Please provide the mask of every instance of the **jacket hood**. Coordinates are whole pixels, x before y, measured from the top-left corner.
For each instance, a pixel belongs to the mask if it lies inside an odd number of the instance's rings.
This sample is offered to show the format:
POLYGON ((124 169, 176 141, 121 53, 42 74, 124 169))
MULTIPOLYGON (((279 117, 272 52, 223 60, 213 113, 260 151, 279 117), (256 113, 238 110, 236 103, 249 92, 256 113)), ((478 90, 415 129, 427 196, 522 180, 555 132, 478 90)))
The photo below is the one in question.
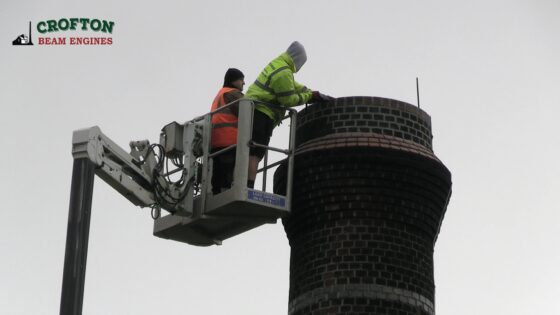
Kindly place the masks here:
POLYGON ((307 59, 307 57, 305 49, 303 45, 297 41, 294 41, 288 48, 286 52, 291 58, 293 61, 295 68, 295 72, 298 72, 300 69, 305 63, 307 59))

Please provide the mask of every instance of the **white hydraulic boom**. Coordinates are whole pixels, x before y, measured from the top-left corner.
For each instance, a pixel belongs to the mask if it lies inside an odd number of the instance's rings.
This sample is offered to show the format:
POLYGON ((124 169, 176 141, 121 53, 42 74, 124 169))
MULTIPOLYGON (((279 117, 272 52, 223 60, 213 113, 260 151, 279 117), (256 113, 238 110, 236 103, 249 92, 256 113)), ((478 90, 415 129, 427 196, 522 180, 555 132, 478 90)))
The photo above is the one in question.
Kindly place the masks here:
POLYGON ((290 204, 296 121, 296 110, 288 109, 290 121, 290 137, 288 149, 284 149, 262 146, 251 141, 254 100, 239 100, 237 144, 216 152, 210 152, 212 116, 237 102, 222 107, 215 111, 182 124, 174 122, 165 126, 160 135, 160 144, 150 144, 148 140, 130 142, 130 153, 126 152, 96 127, 74 131, 72 152, 74 159, 61 302, 60 314, 81 315, 82 309, 94 176, 96 174, 136 206, 152 208, 154 223, 153 235, 199 246, 219 245, 224 240, 266 223, 273 223, 290 212, 290 204), (258 172, 263 172, 263 191, 247 187, 249 148, 253 146, 264 147, 268 151, 282 152, 287 159, 267 165, 266 155, 264 167, 258 172), (234 179, 231 188, 216 194, 212 193, 211 180, 213 171, 212 162, 215 157, 230 150, 236 150, 235 157, 234 179), (284 161, 287 163, 287 178, 286 197, 266 192, 266 171, 284 161), (161 217, 162 209, 169 213, 161 217))
MULTIPOLYGON (((219 244, 225 239, 266 223, 274 223, 279 218, 289 213, 291 188, 287 187, 288 196, 282 196, 246 187, 250 146, 259 146, 251 142, 253 108, 255 102, 241 99, 238 103, 239 109, 238 134, 237 144, 214 153, 210 153, 211 119, 212 115, 236 103, 229 104, 215 111, 182 124, 174 122, 167 125, 162 129, 159 144, 150 144, 148 140, 130 142, 129 154, 101 132, 98 126, 75 131, 73 137, 73 155, 75 159, 86 158, 95 164, 95 174, 101 178, 135 205, 142 207, 151 207, 154 218, 154 235, 195 245, 204 246, 219 244), (232 187, 224 192, 214 195, 211 188, 212 168, 212 158, 229 150, 236 150, 236 160, 232 187), (170 214, 160 217, 161 209, 166 210, 170 214)), ((291 177, 295 134, 295 110, 288 110, 290 120, 290 141, 287 149, 266 147, 266 149, 284 153, 287 157, 289 177, 288 183, 291 187, 291 177)), ((279 164, 275 163, 262 168, 266 175, 266 170, 279 164)))

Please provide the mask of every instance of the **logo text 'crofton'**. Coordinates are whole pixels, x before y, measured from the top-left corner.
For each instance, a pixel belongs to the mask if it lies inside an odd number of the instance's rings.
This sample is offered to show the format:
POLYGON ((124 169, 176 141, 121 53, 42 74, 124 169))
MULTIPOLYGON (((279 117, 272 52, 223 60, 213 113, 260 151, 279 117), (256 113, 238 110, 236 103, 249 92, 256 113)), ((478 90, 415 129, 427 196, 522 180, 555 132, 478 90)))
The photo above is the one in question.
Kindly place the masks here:
POLYGON ((96 19, 84 18, 62 18, 58 20, 52 20, 40 21, 37 25, 37 31, 42 34, 49 32, 54 32, 72 30, 79 30, 86 31, 91 30, 97 32, 112 33, 113 29, 114 23, 113 21, 109 21, 96 19))

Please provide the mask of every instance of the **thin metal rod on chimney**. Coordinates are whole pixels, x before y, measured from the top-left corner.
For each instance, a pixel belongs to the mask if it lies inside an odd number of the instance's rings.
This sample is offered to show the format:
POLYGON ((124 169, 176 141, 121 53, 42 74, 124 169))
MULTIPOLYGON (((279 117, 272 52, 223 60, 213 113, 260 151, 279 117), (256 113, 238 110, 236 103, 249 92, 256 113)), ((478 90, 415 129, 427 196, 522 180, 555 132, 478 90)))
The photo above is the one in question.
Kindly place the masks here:
POLYGON ((416 77, 416 81, 417 97, 417 105, 419 109, 420 107, 420 103, 419 88, 419 82, 418 77, 416 77))

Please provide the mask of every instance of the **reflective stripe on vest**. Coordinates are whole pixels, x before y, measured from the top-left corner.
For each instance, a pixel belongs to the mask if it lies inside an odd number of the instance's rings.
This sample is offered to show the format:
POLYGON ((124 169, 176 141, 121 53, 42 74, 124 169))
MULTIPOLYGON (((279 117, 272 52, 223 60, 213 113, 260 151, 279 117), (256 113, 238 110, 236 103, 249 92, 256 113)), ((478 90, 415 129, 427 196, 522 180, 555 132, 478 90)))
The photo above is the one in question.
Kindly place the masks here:
MULTIPOLYGON (((212 147, 217 148, 226 147, 237 143, 237 129, 238 117, 234 115, 230 107, 212 115, 212 147)), ((216 96, 213 101, 211 111, 214 111, 225 105, 224 94, 236 90, 235 88, 223 87, 216 96)))
MULTIPOLYGON (((288 96, 295 94, 295 90, 284 92, 276 93, 270 86, 273 77, 278 73, 284 70, 291 69, 287 66, 284 66, 277 69, 275 69, 271 62, 269 65, 274 71, 269 74, 265 83, 264 84, 257 80, 253 83, 260 88, 272 94, 277 98, 288 96)), ((271 108, 272 111, 277 121, 282 119, 281 115, 277 109, 271 108)), ((271 107, 270 104, 265 104, 265 106, 271 107)), ((301 100, 301 95, 300 98, 301 100)))
MULTIPOLYGON (((264 84, 258 81, 258 79, 253 83, 258 86, 260 88, 269 92, 273 94, 276 94, 272 88, 270 88, 270 84, 273 77, 275 75, 281 71, 282 71, 290 68, 288 66, 284 66, 275 70, 271 73, 268 76, 267 80, 264 84)), ((269 65, 272 67, 272 64, 269 65)))

